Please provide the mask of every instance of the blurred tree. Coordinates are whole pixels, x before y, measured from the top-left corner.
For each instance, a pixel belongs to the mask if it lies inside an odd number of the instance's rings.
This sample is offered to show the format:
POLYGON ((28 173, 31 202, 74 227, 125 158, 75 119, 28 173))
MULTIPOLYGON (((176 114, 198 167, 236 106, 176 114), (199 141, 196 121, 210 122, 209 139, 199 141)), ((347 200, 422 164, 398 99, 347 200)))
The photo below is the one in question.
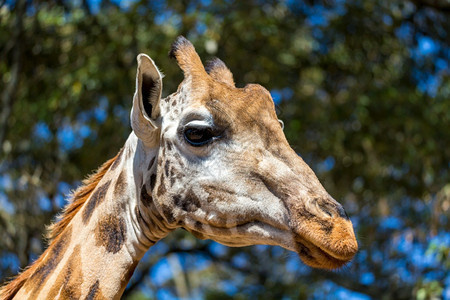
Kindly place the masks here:
POLYGON ((450 175, 450 80, 449 76, 450 44, 448 21, 450 12, 448 1, 340 1, 219 1, 215 0, 157 1, 17 1, 0 2, 0 87, 1 93, 0 134, 0 278, 11 276, 39 255, 45 246, 41 239, 45 226, 65 203, 64 199, 84 176, 118 151, 130 131, 128 116, 134 87, 135 57, 140 51, 150 54, 165 73, 164 94, 172 93, 182 78, 178 66, 167 58, 168 47, 177 35, 184 34, 194 43, 204 60, 218 55, 233 71, 238 86, 257 81, 270 90, 286 125, 285 132, 290 142, 316 172, 328 191, 346 207, 358 233, 361 250, 352 264, 334 273, 313 270, 303 265, 295 255, 276 247, 261 246, 233 249, 208 241, 200 241, 182 231, 177 231, 151 249, 135 273, 125 294, 128 299, 170 299, 180 297, 214 299, 350 299, 450 299, 450 175))

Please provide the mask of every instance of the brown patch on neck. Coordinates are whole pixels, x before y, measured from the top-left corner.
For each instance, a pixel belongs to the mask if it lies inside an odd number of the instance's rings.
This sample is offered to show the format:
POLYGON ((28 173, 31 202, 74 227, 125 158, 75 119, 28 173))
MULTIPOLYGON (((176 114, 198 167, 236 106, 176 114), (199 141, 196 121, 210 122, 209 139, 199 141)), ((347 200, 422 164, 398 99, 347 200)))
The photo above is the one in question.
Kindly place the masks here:
POLYGON ((126 225, 124 220, 121 216, 118 217, 114 215, 107 215, 100 220, 95 230, 96 246, 104 246, 107 252, 114 253, 114 254, 120 251, 125 242, 126 238, 126 225))
POLYGON ((115 183, 114 190, 114 197, 116 198, 118 197, 124 192, 127 185, 126 177, 125 172, 126 171, 122 170, 115 183))
POLYGON ((97 187, 87 203, 84 207, 84 209, 82 215, 82 219, 84 224, 88 223, 95 209, 104 199, 111 183, 111 180, 108 180, 107 182, 102 185, 97 187))
POLYGON ((49 293, 46 297, 49 299, 56 299, 59 293, 62 299, 80 299, 81 295, 81 286, 83 282, 82 269, 81 260, 81 256, 80 252, 81 246, 77 245, 71 255, 68 261, 64 267, 61 274, 58 277, 54 283, 49 293))
POLYGON ((105 298, 103 295, 99 286, 100 284, 98 279, 94 284, 90 287, 88 295, 86 296, 86 300, 102 299, 106 299, 105 298))
POLYGON ((106 173, 119 156, 120 153, 113 158, 107 161, 93 174, 83 181, 83 185, 81 186, 73 193, 72 200, 65 208, 61 216, 59 221, 49 226, 47 236, 50 245, 46 251, 29 267, 23 272, 0 289, 0 299, 5 300, 12 299, 25 284, 30 277, 36 272, 39 266, 47 264, 47 259, 43 259, 48 252, 52 251, 63 232, 68 228, 70 222, 83 206, 106 173))

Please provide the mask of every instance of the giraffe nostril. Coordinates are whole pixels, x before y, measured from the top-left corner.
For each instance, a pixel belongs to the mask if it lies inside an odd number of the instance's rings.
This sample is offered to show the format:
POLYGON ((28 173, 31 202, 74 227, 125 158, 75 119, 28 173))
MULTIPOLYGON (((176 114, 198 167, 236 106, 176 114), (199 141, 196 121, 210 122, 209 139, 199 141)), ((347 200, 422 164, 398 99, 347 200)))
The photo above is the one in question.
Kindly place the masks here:
POLYGON ((349 220, 349 218, 344 208, 342 207, 344 206, 339 205, 337 209, 338 213, 338 215, 342 218, 343 218, 347 220, 349 220))
POLYGON ((349 219, 343 207, 333 199, 332 200, 326 199, 321 199, 317 201, 318 206, 320 209, 322 211, 330 217, 338 216, 347 220, 349 219))

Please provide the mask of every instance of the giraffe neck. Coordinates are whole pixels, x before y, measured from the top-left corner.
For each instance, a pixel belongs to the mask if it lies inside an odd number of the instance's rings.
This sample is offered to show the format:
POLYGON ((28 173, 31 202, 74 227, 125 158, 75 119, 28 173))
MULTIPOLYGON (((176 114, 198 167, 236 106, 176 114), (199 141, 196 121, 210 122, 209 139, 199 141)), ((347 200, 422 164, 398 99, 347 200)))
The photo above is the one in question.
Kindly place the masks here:
POLYGON ((16 295, 16 299, 29 298, 84 298, 95 299, 99 298, 116 299, 120 298, 140 259, 151 246, 171 231, 159 214, 152 200, 151 193, 154 183, 158 148, 147 150, 132 132, 121 151, 97 185, 95 189, 67 226, 52 242, 48 248, 32 267, 33 271, 16 295))

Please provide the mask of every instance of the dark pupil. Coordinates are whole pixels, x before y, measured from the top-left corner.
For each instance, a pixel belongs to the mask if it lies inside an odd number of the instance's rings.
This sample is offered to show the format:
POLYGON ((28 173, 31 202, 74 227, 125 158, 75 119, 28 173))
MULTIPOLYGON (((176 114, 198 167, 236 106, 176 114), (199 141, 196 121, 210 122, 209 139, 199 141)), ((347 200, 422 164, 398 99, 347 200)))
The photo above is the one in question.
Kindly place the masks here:
POLYGON ((200 146, 205 144, 211 140, 213 136, 210 130, 208 129, 188 128, 185 132, 184 134, 187 141, 188 142, 194 146, 200 146))

